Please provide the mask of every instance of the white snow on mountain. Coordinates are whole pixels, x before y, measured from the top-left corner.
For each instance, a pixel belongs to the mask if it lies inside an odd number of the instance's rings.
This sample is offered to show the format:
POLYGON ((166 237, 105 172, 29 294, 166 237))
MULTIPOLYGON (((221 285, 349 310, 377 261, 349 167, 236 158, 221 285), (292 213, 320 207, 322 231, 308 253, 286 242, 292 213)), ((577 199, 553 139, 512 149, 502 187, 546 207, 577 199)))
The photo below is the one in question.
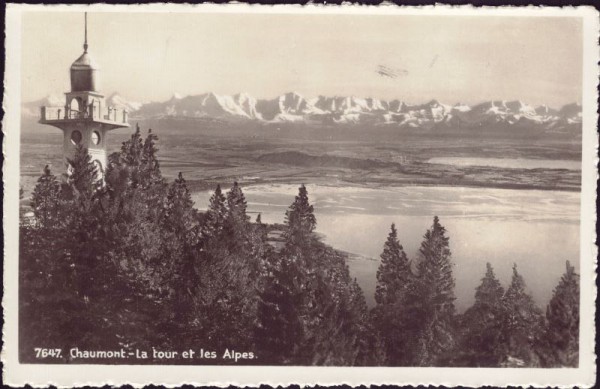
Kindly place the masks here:
POLYGON ((106 100, 107 105, 110 106, 122 109, 126 109, 127 111, 132 112, 139 110, 143 104, 138 102, 134 102, 121 96, 121 95, 117 93, 113 93, 113 94, 109 96, 106 100))
POLYGON ((21 116, 29 116, 40 117, 40 107, 44 106, 49 107, 63 107, 65 104, 65 98, 63 94, 52 94, 41 99, 34 101, 22 104, 21 116))
MULTIPOLYGON (((467 128, 494 125, 502 125, 520 127, 534 126, 552 129, 581 124, 581 105, 575 103, 566 105, 558 110, 543 106, 534 107, 518 100, 509 101, 493 100, 471 106, 466 104, 447 105, 434 100, 418 105, 410 105, 398 99, 387 101, 370 97, 364 98, 353 96, 319 96, 312 98, 306 98, 298 93, 290 92, 271 99, 258 99, 247 93, 240 93, 233 95, 218 95, 213 93, 185 96, 174 94, 169 100, 143 104, 129 101, 116 93, 107 98, 108 104, 128 109, 132 117, 138 119, 151 119, 171 117, 202 118, 213 118, 223 120, 252 120, 269 123, 286 122, 296 122, 334 124, 370 124, 393 125, 412 128, 430 128, 442 126, 467 128)), ((40 105, 64 105, 64 97, 53 95, 41 100, 23 104, 23 114, 27 116, 38 116, 40 105)))

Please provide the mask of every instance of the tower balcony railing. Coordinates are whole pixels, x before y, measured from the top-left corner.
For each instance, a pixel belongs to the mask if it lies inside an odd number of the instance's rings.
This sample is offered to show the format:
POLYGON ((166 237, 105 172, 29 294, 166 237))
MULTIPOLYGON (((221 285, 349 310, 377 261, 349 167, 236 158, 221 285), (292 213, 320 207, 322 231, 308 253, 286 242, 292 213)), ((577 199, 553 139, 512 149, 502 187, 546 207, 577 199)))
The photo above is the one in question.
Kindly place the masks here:
POLYGON ((69 108, 71 107, 41 106, 40 111, 41 121, 74 120, 90 119, 92 120, 107 121, 126 124, 128 123, 128 110, 111 107, 88 106, 86 110, 81 111, 69 108))

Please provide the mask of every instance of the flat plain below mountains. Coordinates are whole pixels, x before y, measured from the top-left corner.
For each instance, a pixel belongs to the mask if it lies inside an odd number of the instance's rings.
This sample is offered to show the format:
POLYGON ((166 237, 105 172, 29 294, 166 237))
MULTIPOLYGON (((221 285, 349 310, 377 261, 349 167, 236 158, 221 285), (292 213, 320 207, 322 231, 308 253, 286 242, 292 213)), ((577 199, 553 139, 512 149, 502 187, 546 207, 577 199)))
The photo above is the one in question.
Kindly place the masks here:
MULTIPOLYGON (((491 128, 463 130, 407 129, 350 125, 333 127, 286 123, 265 125, 261 123, 226 123, 215 120, 186 120, 169 118, 165 119, 139 121, 143 134, 150 128, 159 136, 159 157, 164 176, 172 178, 182 171, 192 191, 213 189, 217 182, 226 186, 237 180, 243 186, 258 184, 296 184, 305 183, 334 185, 379 187, 411 185, 428 185, 580 191, 581 169, 567 168, 581 159, 581 133, 571 132, 555 135, 540 131, 518 131, 491 128), (508 167, 491 164, 437 163, 439 159, 446 157, 456 160, 483 159, 510 159, 518 161, 545 160, 559 161, 548 167, 538 164, 533 169, 526 164, 508 167), (568 162, 560 169, 560 161, 568 162)), ((50 163, 56 173, 62 172, 62 131, 40 125, 29 119, 22 122, 21 144, 21 184, 26 194, 30 193, 45 164, 50 163)), ((133 127, 112 132, 108 141, 110 152, 118 150, 122 142, 132 134, 135 123, 131 123, 133 127)))

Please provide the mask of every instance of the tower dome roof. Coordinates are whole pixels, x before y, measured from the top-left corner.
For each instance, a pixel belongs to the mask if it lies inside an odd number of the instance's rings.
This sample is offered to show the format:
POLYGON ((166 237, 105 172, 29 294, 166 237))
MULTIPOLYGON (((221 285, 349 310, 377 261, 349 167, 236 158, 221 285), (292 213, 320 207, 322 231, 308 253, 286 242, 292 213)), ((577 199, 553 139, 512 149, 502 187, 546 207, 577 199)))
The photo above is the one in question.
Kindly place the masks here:
POLYGON ((71 80, 71 92, 94 91, 98 91, 99 86, 98 73, 99 68, 95 63, 88 52, 87 35, 87 13, 85 13, 85 35, 83 47, 84 51, 82 55, 74 61, 70 68, 71 80))
POLYGON ((72 71, 73 70, 99 70, 99 66, 97 64, 93 59, 90 54, 85 51, 82 55, 75 60, 71 66, 72 71))
POLYGON ((99 68, 93 60, 86 50, 80 57, 76 59, 70 67, 71 83, 71 92, 90 91, 99 91, 99 68))

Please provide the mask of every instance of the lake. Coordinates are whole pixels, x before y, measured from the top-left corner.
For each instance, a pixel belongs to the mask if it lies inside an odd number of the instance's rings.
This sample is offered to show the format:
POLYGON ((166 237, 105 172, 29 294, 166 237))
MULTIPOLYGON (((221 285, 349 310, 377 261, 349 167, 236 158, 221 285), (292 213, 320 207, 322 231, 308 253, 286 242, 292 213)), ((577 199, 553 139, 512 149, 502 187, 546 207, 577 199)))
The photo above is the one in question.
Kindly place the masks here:
MULTIPOLYGON (((503 285, 508 286, 512 272, 512 265, 515 261, 534 299, 544 308, 551 297, 552 291, 565 269, 565 260, 569 260, 579 270, 579 193, 572 192, 478 188, 409 186, 384 188, 342 187, 319 185, 307 185, 310 201, 314 206, 317 223, 316 231, 322 235, 325 242, 336 248, 366 257, 348 261, 351 273, 359 282, 370 306, 374 304, 375 278, 381 252, 392 222, 396 224, 400 241, 410 258, 415 258, 424 233, 430 227, 434 215, 438 216, 450 239, 456 283, 457 307, 460 312, 465 309, 474 301, 474 291, 485 271, 485 263, 490 262, 503 285)), ((248 205, 248 210, 253 220, 258 212, 265 223, 282 223, 286 210, 293 201, 298 189, 297 185, 270 185, 243 186, 248 205)), ((211 192, 201 192, 192 194, 197 208, 206 210, 211 192)))
POLYGON ((484 158, 462 157, 435 157, 428 159, 426 163, 461 166, 472 166, 495 167, 521 169, 556 169, 581 170, 581 160, 528 159, 524 158, 484 158))

